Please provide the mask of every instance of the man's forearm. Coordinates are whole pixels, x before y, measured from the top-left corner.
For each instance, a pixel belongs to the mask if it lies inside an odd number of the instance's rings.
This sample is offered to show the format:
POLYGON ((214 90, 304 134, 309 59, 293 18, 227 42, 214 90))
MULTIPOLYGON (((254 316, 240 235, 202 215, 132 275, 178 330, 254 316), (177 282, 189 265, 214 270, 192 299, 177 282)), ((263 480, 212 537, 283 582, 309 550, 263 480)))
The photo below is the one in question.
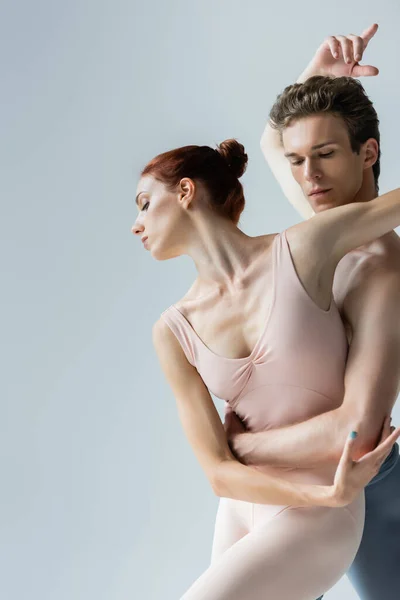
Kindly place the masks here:
MULTIPOLYGON (((261 142, 261 146, 267 150, 278 150, 280 149, 283 153, 281 140, 279 131, 270 126, 270 121, 268 121, 263 132, 261 142)), ((311 70, 307 67, 300 75, 296 81, 296 83, 302 83, 306 81, 309 77, 320 74, 315 71, 311 70)))
POLYGON ((275 466, 304 467, 330 462, 337 462, 351 429, 356 426, 356 420, 352 419, 340 408, 316 416, 306 421, 282 428, 253 433, 248 432, 243 434, 244 461, 254 464, 267 464, 275 466))

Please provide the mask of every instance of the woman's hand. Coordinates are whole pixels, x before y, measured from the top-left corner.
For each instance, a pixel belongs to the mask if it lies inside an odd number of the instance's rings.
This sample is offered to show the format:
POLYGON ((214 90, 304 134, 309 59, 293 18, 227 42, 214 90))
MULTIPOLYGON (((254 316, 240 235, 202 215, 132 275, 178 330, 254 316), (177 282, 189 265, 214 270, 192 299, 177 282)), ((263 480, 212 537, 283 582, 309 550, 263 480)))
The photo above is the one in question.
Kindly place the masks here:
POLYGON ((396 428, 390 426, 390 418, 388 415, 385 420, 380 441, 376 448, 363 456, 358 461, 353 461, 352 457, 355 438, 349 437, 345 444, 344 449, 335 474, 334 483, 332 487, 332 496, 333 506, 344 506, 352 502, 362 490, 378 472, 382 464, 391 451, 394 444, 400 435, 400 427, 396 428))
POLYGON ((358 36, 351 34, 347 36, 339 35, 327 37, 320 46, 309 64, 298 80, 298 82, 303 82, 308 78, 314 75, 335 76, 333 77, 347 76, 356 77, 377 75, 379 71, 375 66, 359 64, 363 57, 363 54, 369 42, 376 32, 378 28, 378 24, 373 24, 365 30, 358 36))

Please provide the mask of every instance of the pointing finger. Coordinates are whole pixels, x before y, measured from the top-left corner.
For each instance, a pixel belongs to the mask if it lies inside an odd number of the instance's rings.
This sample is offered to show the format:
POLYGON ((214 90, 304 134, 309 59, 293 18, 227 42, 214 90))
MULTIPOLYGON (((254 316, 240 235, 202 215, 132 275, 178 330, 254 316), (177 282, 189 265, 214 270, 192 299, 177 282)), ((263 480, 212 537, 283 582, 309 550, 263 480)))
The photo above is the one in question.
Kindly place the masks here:
POLYGON ((363 38, 364 42, 364 49, 366 48, 369 42, 378 30, 378 24, 376 23, 367 28, 363 31, 360 37, 363 38))

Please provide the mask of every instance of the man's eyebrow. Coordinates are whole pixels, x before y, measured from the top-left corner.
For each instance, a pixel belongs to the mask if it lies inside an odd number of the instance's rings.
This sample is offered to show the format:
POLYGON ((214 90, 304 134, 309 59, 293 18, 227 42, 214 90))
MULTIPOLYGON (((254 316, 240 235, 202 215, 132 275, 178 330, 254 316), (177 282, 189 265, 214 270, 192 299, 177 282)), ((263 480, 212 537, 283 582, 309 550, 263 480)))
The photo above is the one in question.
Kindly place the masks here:
MULTIPOLYGON (((333 140, 331 140, 312 146, 311 150, 313 150, 313 151, 321 148, 327 145, 334 144, 338 143, 337 142, 333 140)), ((297 153, 293 152, 289 153, 285 153, 284 156, 288 158, 296 156, 300 156, 297 153)))

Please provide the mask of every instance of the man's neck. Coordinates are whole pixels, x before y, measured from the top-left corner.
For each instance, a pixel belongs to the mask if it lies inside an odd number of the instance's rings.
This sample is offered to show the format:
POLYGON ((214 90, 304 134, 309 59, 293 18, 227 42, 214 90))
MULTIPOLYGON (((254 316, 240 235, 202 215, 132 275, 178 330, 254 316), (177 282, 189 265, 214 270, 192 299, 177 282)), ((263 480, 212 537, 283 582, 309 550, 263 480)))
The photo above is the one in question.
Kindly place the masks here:
POLYGON ((364 175, 362 184, 359 190, 353 200, 353 202, 365 202, 370 201, 375 198, 379 195, 377 194, 372 169, 369 169, 364 175))

